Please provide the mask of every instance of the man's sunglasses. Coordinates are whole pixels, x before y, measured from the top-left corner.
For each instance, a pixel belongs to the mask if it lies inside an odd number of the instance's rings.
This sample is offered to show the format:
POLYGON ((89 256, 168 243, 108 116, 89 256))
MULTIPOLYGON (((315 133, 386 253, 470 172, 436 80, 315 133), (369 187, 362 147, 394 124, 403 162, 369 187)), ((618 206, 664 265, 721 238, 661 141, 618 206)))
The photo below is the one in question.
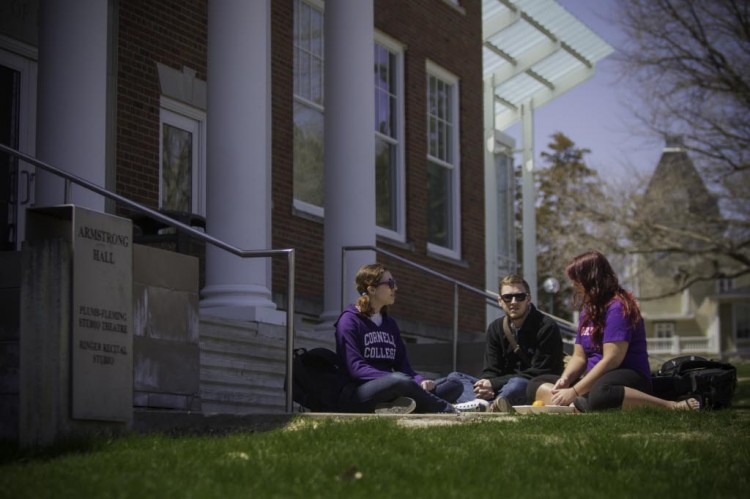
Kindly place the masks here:
POLYGON ((376 286, 387 285, 392 290, 396 288, 397 286, 397 281, 392 278, 391 278, 386 281, 379 282, 376 286))
POLYGON ((521 302, 526 300, 528 293, 514 293, 510 294, 503 294, 501 295, 501 299, 506 303, 511 303, 514 298, 515 298, 517 302, 521 302))

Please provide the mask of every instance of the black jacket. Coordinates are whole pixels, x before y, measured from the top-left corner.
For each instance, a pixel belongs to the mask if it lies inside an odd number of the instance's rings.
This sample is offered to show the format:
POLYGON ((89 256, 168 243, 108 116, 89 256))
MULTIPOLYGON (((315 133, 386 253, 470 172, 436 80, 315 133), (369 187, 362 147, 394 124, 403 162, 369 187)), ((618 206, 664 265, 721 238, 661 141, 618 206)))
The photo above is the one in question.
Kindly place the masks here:
POLYGON ((512 377, 522 376, 528 379, 545 374, 561 374, 563 370, 563 349, 561 333, 557 324, 554 320, 538 311, 534 306, 530 304, 528 314, 518 334, 518 345, 526 353, 531 365, 525 365, 512 349, 504 333, 502 324, 504 317, 499 318, 491 323, 487 331, 486 346, 483 370, 480 378, 487 379, 491 382, 493 390, 497 391, 512 377))

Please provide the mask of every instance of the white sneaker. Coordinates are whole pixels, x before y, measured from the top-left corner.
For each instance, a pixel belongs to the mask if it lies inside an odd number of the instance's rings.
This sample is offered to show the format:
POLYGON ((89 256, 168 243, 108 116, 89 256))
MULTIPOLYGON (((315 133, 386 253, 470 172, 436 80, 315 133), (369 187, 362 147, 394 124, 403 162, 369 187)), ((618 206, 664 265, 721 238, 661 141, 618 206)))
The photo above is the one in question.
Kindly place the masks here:
POLYGON ((375 414, 411 414, 416 408, 416 403, 412 398, 406 397, 399 397, 391 401, 377 404, 374 410, 375 414))
POLYGON ((486 412, 490 404, 487 400, 481 399, 474 399, 474 400, 462 403, 454 404, 454 408, 459 412, 486 412))

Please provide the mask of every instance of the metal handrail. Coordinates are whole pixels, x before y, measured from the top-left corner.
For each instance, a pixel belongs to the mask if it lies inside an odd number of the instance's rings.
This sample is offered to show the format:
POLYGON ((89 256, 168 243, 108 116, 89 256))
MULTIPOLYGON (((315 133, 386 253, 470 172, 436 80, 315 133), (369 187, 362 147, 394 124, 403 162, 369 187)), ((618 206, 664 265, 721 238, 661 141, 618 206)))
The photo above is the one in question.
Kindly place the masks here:
MULTIPOLYGON (((485 298, 491 306, 500 309, 498 301, 499 295, 490 291, 480 289, 412 261, 387 250, 373 246, 346 246, 342 248, 341 269, 341 309, 345 307, 344 299, 346 286, 345 279, 345 259, 347 251, 372 251, 385 255, 413 268, 426 273, 436 278, 453 284, 453 371, 457 371, 458 329, 458 290, 461 288, 485 298)), ((549 316, 557 322, 564 336, 575 337, 575 324, 540 310, 544 314, 549 316)))
POLYGON ((294 340, 294 293, 295 271, 295 252, 294 248, 272 250, 245 250, 238 248, 154 210, 74 175, 64 171, 5 145, 0 143, 0 150, 26 162, 65 179, 65 199, 68 200, 71 182, 96 193, 124 204, 138 212, 143 213, 179 230, 210 244, 243 258, 270 257, 286 255, 288 268, 287 290, 288 296, 286 348, 286 409, 287 413, 292 413, 292 379, 294 340))

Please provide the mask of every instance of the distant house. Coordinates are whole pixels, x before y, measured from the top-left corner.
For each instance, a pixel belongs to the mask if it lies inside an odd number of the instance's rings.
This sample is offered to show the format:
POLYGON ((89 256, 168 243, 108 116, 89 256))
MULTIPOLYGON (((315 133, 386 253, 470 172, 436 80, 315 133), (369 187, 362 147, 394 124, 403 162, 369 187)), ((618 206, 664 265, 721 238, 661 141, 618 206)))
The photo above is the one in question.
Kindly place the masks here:
MULTIPOLYGON (((636 262, 634 277, 645 321, 650 353, 669 355, 694 353, 723 357, 750 353, 750 278, 708 280, 695 283, 678 293, 670 292, 681 287, 687 276, 699 274, 705 261, 689 254, 665 253, 638 257, 636 262)), ((683 231, 716 237, 725 230, 718 202, 706 186, 679 139, 669 139, 643 198, 642 209, 647 219, 675 230, 670 241, 683 247, 699 249, 700 241, 688 236, 682 236, 683 231)))

